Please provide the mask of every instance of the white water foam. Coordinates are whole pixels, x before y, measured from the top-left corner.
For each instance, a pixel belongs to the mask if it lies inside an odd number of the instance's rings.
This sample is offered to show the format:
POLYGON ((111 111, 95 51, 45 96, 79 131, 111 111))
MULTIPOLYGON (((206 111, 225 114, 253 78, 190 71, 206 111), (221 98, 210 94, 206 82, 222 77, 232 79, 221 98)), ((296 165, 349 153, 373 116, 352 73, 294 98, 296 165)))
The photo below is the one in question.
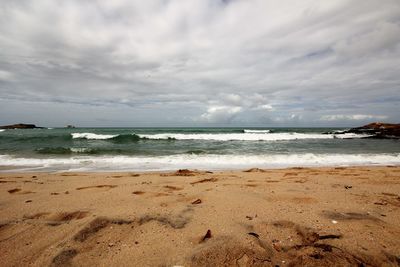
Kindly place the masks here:
POLYGON ((333 138, 342 139, 346 139, 361 138, 370 137, 374 135, 363 134, 349 133, 341 133, 339 134, 332 134, 333 138))
POLYGON ((119 135, 110 135, 104 134, 86 133, 71 133, 73 139, 86 139, 99 140, 110 139, 115 137, 119 135))
POLYGON ((270 133, 270 130, 254 130, 244 129, 243 132, 246 133, 270 133))
POLYGON ((4 129, 0 129, 0 132, 4 132, 6 130, 4 129))
MULTIPOLYGON (((371 136, 372 135, 350 133, 342 134, 333 134, 311 133, 269 133, 268 130, 261 130, 264 132, 260 132, 230 133, 220 134, 210 133, 200 134, 192 133, 188 134, 174 133, 150 134, 143 134, 137 135, 141 138, 160 140, 174 139, 177 140, 200 140, 223 141, 278 141, 293 140, 316 139, 332 139, 336 138, 340 139, 363 138, 371 136)), ((87 133, 71 133, 73 139, 81 139, 100 140, 111 139, 120 135, 118 135, 87 133)))
POLYGON ((341 139, 352 138, 362 138, 367 137, 372 135, 356 134, 338 134, 302 133, 298 133, 294 132, 292 133, 237 133, 215 134, 184 134, 168 133, 156 134, 138 135, 142 138, 153 139, 165 139, 188 140, 202 140, 225 141, 278 141, 293 140, 316 139, 332 139, 337 138, 341 139))
POLYGON ((10 171, 14 170, 23 171, 53 171, 57 170, 62 171, 158 171, 173 170, 183 168, 208 170, 235 169, 254 168, 252 167, 265 168, 278 168, 298 166, 343 166, 366 165, 400 165, 400 153, 388 154, 308 154, 294 154, 286 155, 282 154, 270 155, 192 155, 185 154, 168 156, 147 157, 119 156, 77 156, 66 158, 19 158, 8 155, 0 155, 0 161, 4 171, 10 171))
POLYGON ((85 153, 93 151, 89 148, 69 148, 69 150, 73 153, 85 153))

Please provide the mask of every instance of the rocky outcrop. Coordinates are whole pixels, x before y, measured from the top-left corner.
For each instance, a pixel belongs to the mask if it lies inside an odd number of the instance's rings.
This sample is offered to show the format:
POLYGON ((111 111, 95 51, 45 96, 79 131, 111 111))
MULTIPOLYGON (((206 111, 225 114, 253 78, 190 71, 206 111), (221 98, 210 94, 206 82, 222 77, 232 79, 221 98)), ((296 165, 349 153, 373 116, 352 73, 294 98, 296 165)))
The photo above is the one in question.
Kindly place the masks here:
POLYGON ((344 132, 345 133, 367 134, 371 135, 373 135, 367 138, 370 138, 394 139, 400 139, 400 124, 392 124, 379 122, 375 122, 360 127, 354 128, 351 129, 344 132))
POLYGON ((1 126, 0 125, 0 129, 29 129, 40 128, 44 128, 42 127, 37 127, 36 125, 32 124, 23 124, 19 123, 21 124, 17 124, 1 126))

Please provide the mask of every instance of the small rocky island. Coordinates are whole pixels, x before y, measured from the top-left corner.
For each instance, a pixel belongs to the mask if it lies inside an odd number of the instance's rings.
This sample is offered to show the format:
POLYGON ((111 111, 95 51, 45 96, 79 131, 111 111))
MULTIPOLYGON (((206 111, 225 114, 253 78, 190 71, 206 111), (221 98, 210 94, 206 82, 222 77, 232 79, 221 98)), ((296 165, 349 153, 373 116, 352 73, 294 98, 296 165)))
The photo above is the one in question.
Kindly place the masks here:
POLYGON ((354 128, 341 132, 343 134, 347 133, 364 134, 369 135, 369 136, 365 138, 386 139, 400 139, 400 124, 394 124, 378 122, 374 122, 360 127, 354 128))
POLYGON ((41 129, 44 127, 39 127, 34 124, 26 124, 18 123, 20 124, 16 124, 10 125, 0 126, 0 129, 33 129, 38 128, 36 129, 41 129))

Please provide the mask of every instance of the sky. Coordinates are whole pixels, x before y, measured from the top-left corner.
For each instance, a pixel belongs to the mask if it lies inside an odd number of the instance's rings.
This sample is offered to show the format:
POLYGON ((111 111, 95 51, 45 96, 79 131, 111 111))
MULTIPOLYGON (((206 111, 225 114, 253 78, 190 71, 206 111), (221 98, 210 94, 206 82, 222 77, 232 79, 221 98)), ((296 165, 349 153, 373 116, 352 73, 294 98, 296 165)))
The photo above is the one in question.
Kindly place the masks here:
POLYGON ((0 8, 0 124, 25 123, 58 127, 67 125, 115 127, 160 126, 281 126, 285 127, 356 126, 375 121, 399 123, 400 107, 400 0, 339 0, 331 1, 309 0, 106 0, 64 0, 2 1, 0 8))

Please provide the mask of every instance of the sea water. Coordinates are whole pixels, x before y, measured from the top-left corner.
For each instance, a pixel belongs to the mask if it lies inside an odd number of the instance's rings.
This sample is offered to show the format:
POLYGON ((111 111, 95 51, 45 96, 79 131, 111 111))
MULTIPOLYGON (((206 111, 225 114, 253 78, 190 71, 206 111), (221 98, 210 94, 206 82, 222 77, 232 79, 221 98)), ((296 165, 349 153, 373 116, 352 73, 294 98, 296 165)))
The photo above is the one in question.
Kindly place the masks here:
POLYGON ((253 168, 277 168, 297 166, 341 166, 364 165, 400 165, 400 140, 380 139, 370 139, 368 135, 350 134, 336 134, 345 129, 320 128, 72 128, 50 128, 48 129, 20 129, 0 131, 0 171, 151 171, 172 170, 186 168, 212 170, 253 168))

